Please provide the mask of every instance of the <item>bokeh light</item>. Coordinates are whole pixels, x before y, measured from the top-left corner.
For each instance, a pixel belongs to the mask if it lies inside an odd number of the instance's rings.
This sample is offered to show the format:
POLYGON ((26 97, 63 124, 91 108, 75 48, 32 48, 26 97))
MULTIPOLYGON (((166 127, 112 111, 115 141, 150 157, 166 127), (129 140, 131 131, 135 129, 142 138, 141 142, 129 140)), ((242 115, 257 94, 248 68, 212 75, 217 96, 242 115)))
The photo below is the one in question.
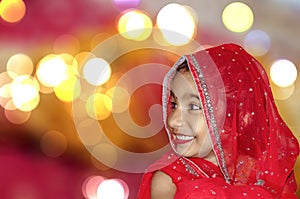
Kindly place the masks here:
POLYGON ((127 184, 123 181, 119 179, 107 179, 100 183, 97 190, 97 199, 127 199, 129 195, 129 190, 127 184))
POLYGON ((77 60, 70 54, 66 53, 63 53, 58 55, 60 59, 61 58, 63 60, 66 65, 67 69, 67 78, 77 76, 79 76, 78 67, 79 67, 78 64, 77 60))
POLYGON ((182 5, 187 11, 190 16, 191 16, 193 20, 195 25, 197 26, 198 22, 198 17, 199 17, 197 12, 193 7, 186 5, 182 5))
POLYGON ((16 110, 17 109, 12 99, 9 99, 5 105, 4 108, 7 110, 16 110))
POLYGON ((57 86, 63 81, 67 79, 68 75, 68 69, 66 64, 63 59, 59 56, 58 55, 50 54, 51 55, 47 55, 39 62, 38 67, 36 73, 37 77, 41 84, 48 87, 52 87, 57 86))
POLYGON ((4 20, 8 22, 13 23, 20 21, 25 15, 26 11, 26 7, 24 2, 21 0, 2 0, 0 3, 0 15, 4 20))
POLYGON ((56 96, 62 101, 66 102, 70 102, 79 97, 81 92, 81 88, 80 84, 79 79, 75 77, 72 77, 65 80, 58 85, 59 86, 54 87, 54 91, 56 96))
POLYGON ((0 73, 0 87, 8 83, 11 83, 13 79, 8 73, 9 72, 4 72, 0 73))
POLYGON ((279 87, 275 85, 275 84, 271 82, 272 94, 273 92, 274 99, 279 100, 285 100, 291 97, 291 96, 294 92, 295 88, 294 84, 291 85, 287 87, 279 87))
POLYGON ((89 116, 92 118, 99 120, 103 120, 107 118, 111 113, 112 107, 112 103, 111 98, 104 94, 100 93, 95 93, 89 97, 86 103, 86 110, 89 116))
POLYGON ((270 70, 270 76, 273 83, 280 87, 288 87, 292 85, 295 81, 297 77, 297 70, 295 65, 294 64, 294 63, 289 60, 285 59, 279 59, 272 64, 270 70))
POLYGON ((4 108, 5 108, 8 101, 11 100, 11 94, 10 89, 11 83, 7 83, 0 87, 0 105, 4 108))
POLYGON ((92 58, 85 63, 83 70, 83 74, 85 79, 91 84, 97 86, 101 85, 107 82, 109 79, 111 75, 111 68, 107 61, 101 58, 92 58))
POLYGON ((246 50, 254 56, 261 56, 265 54, 270 50, 271 44, 270 38, 267 33, 261 30, 252 30, 245 36, 244 41, 244 46, 246 50))
POLYGON ((128 109, 130 100, 130 96, 127 90, 121 87, 117 86, 118 87, 113 87, 107 90, 106 95, 110 97, 112 101, 112 112, 115 113, 120 113, 128 109))
POLYGON ((231 31, 236 32, 244 32, 246 31, 253 25, 254 17, 253 13, 250 7, 244 3, 238 2, 233 2, 226 6, 222 14, 222 20, 226 28, 231 31))
POLYGON ((126 12, 122 15, 118 21, 118 32, 124 37, 128 39, 140 41, 147 39, 151 34, 153 25, 151 20, 149 16, 145 13, 141 11, 135 10, 131 10, 126 12))
POLYGON ((159 12, 157 16, 156 21, 158 27, 161 31, 165 40, 170 44, 173 45, 177 46, 184 45, 190 42, 194 37, 196 33, 196 26, 195 21, 189 10, 185 8, 185 6, 176 3, 172 3, 163 7, 159 12))
POLYGON ((56 130, 50 130, 43 135, 40 141, 40 143, 41 151, 46 155, 50 157, 57 157, 63 154, 67 148, 67 143, 65 135, 64 135, 60 132, 56 130))
POLYGON ((34 78, 25 74, 14 79, 10 86, 10 91, 13 102, 17 109, 24 111, 30 111, 36 108, 39 103, 40 99, 39 92, 39 85, 38 81, 34 78))
POLYGON ((90 199, 97 199, 97 190, 101 182, 102 182, 106 179, 104 177, 100 176, 91 176, 87 178, 86 178, 83 184, 82 185, 82 192, 85 198, 90 199))
MULTIPOLYGON (((31 114, 30 110, 29 112, 25 112, 17 109, 13 110, 10 110, 10 108, 6 108, 8 109, 5 109, 5 116, 9 122, 13 123, 14 124, 22 124, 26 122, 30 119, 31 115, 31 114)), ((12 103, 11 104, 12 106, 12 103)))
POLYGON ((20 54, 16 54, 10 57, 7 63, 6 68, 7 68, 7 72, 11 78, 15 78, 16 76, 23 75, 31 75, 33 71, 33 63, 30 57, 24 54, 18 53, 20 54))
POLYGON ((80 82, 78 78, 79 74, 78 69, 78 64, 76 60, 72 55, 65 53, 64 54, 60 54, 60 57, 64 60, 64 64, 65 62, 67 68, 66 79, 61 82, 61 83, 54 87, 54 92, 57 97, 62 101, 66 102, 70 102, 79 97, 81 91, 81 87, 80 82))
POLYGON ((5 107, 7 102, 11 99, 11 95, 10 88, 12 80, 13 80, 7 72, 4 72, 0 73, 0 104, 4 109, 5 107))
POLYGON ((54 52, 54 53, 58 54, 63 53, 69 53, 74 55, 78 53, 80 49, 80 43, 78 39, 74 36, 70 34, 66 34, 59 36, 54 42, 53 48, 54 52))

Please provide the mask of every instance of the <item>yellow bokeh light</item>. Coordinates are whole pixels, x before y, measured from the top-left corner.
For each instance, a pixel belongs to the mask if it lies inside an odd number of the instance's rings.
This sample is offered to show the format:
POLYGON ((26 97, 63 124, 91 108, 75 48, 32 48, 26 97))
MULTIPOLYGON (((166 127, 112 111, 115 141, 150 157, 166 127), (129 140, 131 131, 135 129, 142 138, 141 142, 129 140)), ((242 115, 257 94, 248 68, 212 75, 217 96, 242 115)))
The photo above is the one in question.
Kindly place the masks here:
POLYGON ((253 25, 254 17, 253 13, 250 7, 244 3, 239 2, 235 2, 226 6, 222 14, 222 19, 225 26, 228 30, 235 32, 244 32, 246 31, 253 25))
POLYGON ((33 71, 33 63, 31 59, 31 58, 24 54, 19 53, 21 54, 16 54, 10 57, 7 63, 7 67, 6 65, 8 75, 12 78, 14 78, 20 75, 31 75, 33 71))
POLYGON ((7 104, 11 99, 11 94, 10 89, 11 83, 8 83, 0 87, 0 105, 4 108, 5 108, 7 104))
POLYGON ((271 80, 271 86, 273 95, 276 100, 285 100, 292 96, 292 95, 294 92, 295 88, 294 84, 291 85, 287 87, 280 87, 276 86, 271 80))
POLYGON ((92 118, 99 120, 103 120, 107 118, 111 113, 112 107, 112 103, 111 98, 104 94, 98 93, 96 93, 91 96, 88 99, 86 103, 86 110, 89 116, 92 118))
POLYGON ((81 90, 80 82, 79 82, 78 78, 74 77, 73 78, 69 78, 66 80, 65 80, 60 84, 54 88, 55 95, 62 101, 66 102, 70 102, 79 97, 81 90))
POLYGON ((78 63, 76 59, 71 55, 66 53, 62 54, 59 54, 59 57, 65 62, 67 70, 66 76, 68 77, 66 78, 73 78, 73 76, 79 76, 78 65, 78 63))
POLYGON ((36 108, 39 103, 40 99, 39 92, 39 85, 36 79, 26 75, 22 75, 14 79, 12 83, 11 82, 10 90, 13 102, 17 109, 21 110, 22 111, 31 111, 36 108))
POLYGON ((281 59, 276 61, 271 65, 270 72, 270 77, 274 84, 280 87, 288 87, 292 85, 295 81, 297 77, 297 71, 296 66, 290 61, 285 59, 281 59))
POLYGON ((72 55, 65 53, 64 54, 60 54, 59 57, 64 61, 66 68, 66 74, 65 72, 66 79, 61 81, 59 84, 53 87, 55 94, 60 100, 66 102, 70 102, 79 97, 81 90, 81 86, 78 78, 79 74, 78 69, 78 65, 77 61, 72 55))
POLYGON ((153 25, 151 20, 149 16, 146 14, 140 11, 136 10, 130 10, 132 11, 128 11, 122 15, 118 21, 118 32, 124 37, 128 39, 140 41, 147 39, 151 34, 153 25))
POLYGON ((46 56, 42 59, 38 65, 37 71, 36 74, 39 81, 45 86, 49 87, 53 87, 57 86, 63 81, 67 79, 68 75, 68 69, 67 65, 61 57, 57 55, 51 54, 46 56))
POLYGON ((20 21, 25 15, 26 11, 26 8, 25 3, 21 0, 2 0, 0 3, 0 16, 6 21, 12 23, 20 21))
POLYGON ((10 89, 11 83, 8 83, 0 87, 0 97, 7 98, 11 98, 11 94, 10 89))
POLYGON ((128 109, 130 100, 130 96, 126 89, 125 89, 121 87, 111 87, 106 93, 106 95, 110 97, 112 100, 112 112, 115 113, 120 113, 128 109))
POLYGON ((101 85, 107 82, 109 79, 111 75, 111 68, 107 61, 101 58, 92 58, 85 63, 83 70, 84 78, 91 84, 97 86, 101 85))
POLYGON ((161 31, 165 40, 172 45, 178 46, 187 44, 188 43, 193 39, 196 33, 196 26, 194 18, 190 12, 185 6, 175 3, 171 3, 162 8, 159 12, 157 16, 156 22, 158 27, 161 31))

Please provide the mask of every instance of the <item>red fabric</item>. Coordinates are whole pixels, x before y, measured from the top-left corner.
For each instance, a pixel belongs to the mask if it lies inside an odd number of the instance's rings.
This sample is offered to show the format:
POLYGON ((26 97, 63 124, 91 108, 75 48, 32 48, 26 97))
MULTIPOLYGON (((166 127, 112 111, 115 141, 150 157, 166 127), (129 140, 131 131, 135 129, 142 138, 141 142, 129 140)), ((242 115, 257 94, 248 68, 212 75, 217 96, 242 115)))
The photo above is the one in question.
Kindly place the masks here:
POLYGON ((177 187, 175 198, 272 198, 297 198, 295 194, 296 188, 296 183, 294 178, 293 169, 299 150, 298 142, 280 116, 276 108, 266 73, 262 65, 237 44, 226 44, 221 46, 199 51, 193 54, 182 57, 175 65, 166 76, 163 95, 164 120, 168 134, 167 119, 168 111, 165 102, 169 102, 169 84, 173 77, 176 69, 183 61, 187 61, 201 100, 215 154, 218 160, 219 168, 199 158, 187 159, 186 164, 192 166, 196 163, 203 172, 215 172, 214 178, 211 174, 204 176, 197 170, 199 177, 191 176, 184 166, 173 168, 177 161, 170 162, 165 156, 144 175, 139 194, 139 198, 150 198, 151 182, 152 176, 156 167, 170 176, 177 187), (178 175, 181 175, 181 181, 177 182, 178 175), (206 169, 202 167, 206 164, 206 169))

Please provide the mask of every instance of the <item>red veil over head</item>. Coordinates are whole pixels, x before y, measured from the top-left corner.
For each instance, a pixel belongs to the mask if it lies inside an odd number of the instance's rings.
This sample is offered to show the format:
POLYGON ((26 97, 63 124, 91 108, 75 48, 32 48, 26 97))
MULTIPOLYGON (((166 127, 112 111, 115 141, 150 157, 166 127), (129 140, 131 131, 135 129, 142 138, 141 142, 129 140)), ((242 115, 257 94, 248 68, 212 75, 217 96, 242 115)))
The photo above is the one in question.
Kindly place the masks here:
POLYGON ((168 153, 150 167, 143 177, 139 192, 138 198, 150 198, 152 176, 156 171, 160 170, 170 176, 177 189, 174 198, 239 198, 243 197, 252 198, 295 198, 296 184, 294 177, 293 168, 299 152, 298 142, 279 114, 274 101, 267 75, 261 64, 250 55, 240 46, 233 44, 227 44, 195 52, 190 55, 182 56, 164 77, 162 102, 163 106, 163 118, 173 151, 177 151, 173 144, 173 137, 168 127, 168 121, 170 97, 170 84, 178 69, 186 61, 199 94, 203 112, 219 167, 201 158, 189 158, 177 156, 172 152, 168 153))
POLYGON ((166 76, 164 80, 163 97, 163 112, 165 125, 172 145, 172 137, 167 126, 168 112, 168 105, 170 98, 170 94, 169 85, 176 72, 177 67, 186 60, 199 93, 207 125, 217 160, 225 181, 233 185, 260 185, 264 187, 274 194, 279 194, 285 191, 284 188, 288 178, 292 178, 294 165, 299 152, 299 146, 297 140, 281 118, 275 105, 267 75, 261 64, 251 56, 240 46, 233 44, 227 44, 214 47, 181 57, 171 69, 166 76))

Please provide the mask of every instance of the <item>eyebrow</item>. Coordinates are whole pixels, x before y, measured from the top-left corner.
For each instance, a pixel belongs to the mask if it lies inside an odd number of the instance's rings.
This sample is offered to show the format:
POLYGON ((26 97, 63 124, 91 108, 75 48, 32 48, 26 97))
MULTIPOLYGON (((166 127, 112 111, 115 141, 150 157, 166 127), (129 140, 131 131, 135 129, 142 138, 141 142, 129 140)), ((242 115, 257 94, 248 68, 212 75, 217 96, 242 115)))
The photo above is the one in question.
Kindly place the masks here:
POLYGON ((189 97, 191 98, 195 98, 199 100, 200 102, 200 100, 199 96, 194 94, 190 94, 189 97))
MULTIPOLYGON (((200 99, 198 95, 194 94, 189 94, 185 95, 186 97, 187 98, 195 98, 200 101, 200 99)), ((177 98, 175 94, 171 91, 170 92, 171 97, 175 98, 176 99, 177 98)))

